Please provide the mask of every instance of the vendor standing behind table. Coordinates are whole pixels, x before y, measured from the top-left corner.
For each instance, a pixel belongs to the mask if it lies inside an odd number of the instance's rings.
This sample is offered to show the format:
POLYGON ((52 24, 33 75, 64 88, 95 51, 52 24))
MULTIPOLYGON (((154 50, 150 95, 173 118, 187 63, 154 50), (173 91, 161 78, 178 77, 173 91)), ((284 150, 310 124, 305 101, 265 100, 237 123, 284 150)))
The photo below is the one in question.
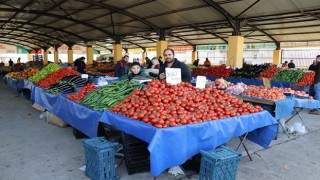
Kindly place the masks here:
POLYGON ((117 63, 114 70, 114 77, 119 77, 119 78, 128 73, 129 71, 129 66, 130 64, 128 63, 129 59, 129 56, 128 55, 124 55, 126 56, 122 56, 124 57, 119 61, 117 63))
POLYGON ((291 69, 291 68, 295 68, 295 63, 294 65, 293 61, 292 59, 288 65, 288 68, 291 69))
POLYGON ((165 59, 165 63, 160 67, 159 74, 159 79, 162 80, 166 78, 165 71, 166 68, 180 68, 181 70, 181 80, 184 82, 191 82, 191 73, 188 67, 183 63, 179 61, 175 58, 174 57, 175 54, 173 49, 168 48, 166 49, 165 49, 163 54, 165 59))
POLYGON ((288 61, 284 61, 286 62, 282 64, 282 69, 287 69, 288 67, 288 61))
POLYGON ((204 66, 209 67, 211 66, 211 63, 207 57, 204 63, 204 66))
POLYGON ((12 67, 13 67, 14 64, 11 58, 10 58, 9 62, 9 66, 12 67))
POLYGON ((151 68, 152 64, 152 61, 147 57, 145 57, 145 61, 147 66, 146 68, 151 68))
POLYGON ((309 66, 308 70, 315 71, 316 65, 317 65, 317 61, 315 60, 313 60, 313 63, 309 66))
MULTIPOLYGON (((320 100, 320 56, 319 54, 316 58, 317 66, 316 64, 315 70, 315 74, 314 81, 312 85, 314 89, 314 99, 319 100, 320 100)), ((310 110, 309 114, 320 115, 320 109, 313 109, 311 110, 310 110)))
POLYGON ((133 62, 130 66, 130 70, 128 74, 123 75, 120 79, 120 80, 127 79, 131 80, 132 78, 147 77, 146 73, 144 72, 144 68, 142 67, 141 66, 139 62, 133 62))
POLYGON ((85 57, 81 57, 79 58, 80 62, 79 60, 77 67, 77 71, 83 74, 87 73, 86 72, 85 70, 86 66, 85 62, 83 61, 85 61, 85 57))

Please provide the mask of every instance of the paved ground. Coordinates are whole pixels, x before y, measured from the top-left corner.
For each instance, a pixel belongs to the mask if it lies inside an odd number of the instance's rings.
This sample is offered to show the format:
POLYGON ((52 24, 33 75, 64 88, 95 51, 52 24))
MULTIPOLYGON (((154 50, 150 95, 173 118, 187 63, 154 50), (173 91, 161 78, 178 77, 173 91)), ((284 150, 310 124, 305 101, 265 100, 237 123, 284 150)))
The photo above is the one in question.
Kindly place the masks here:
MULTIPOLYGON (((0 180, 75 180, 88 179, 79 168, 83 166, 84 162, 82 140, 78 140, 73 137, 72 128, 61 128, 47 124, 45 120, 39 118, 40 112, 31 107, 31 102, 24 99, 23 96, 17 97, 10 89, 5 86, 1 79, 0 86, 0 180)), ((251 162, 247 156, 241 159, 237 179, 241 180, 256 179, 288 180, 301 179, 308 180, 319 179, 320 175, 320 116, 309 115, 305 109, 301 115, 313 130, 303 135, 296 135, 289 138, 280 132, 278 140, 274 140, 269 149, 263 149, 259 146, 247 141, 245 142, 248 147, 253 158, 251 162)), ((124 163, 116 170, 123 180, 148 179, 154 179, 147 173, 142 173, 128 176, 124 163)), ((187 179, 184 175, 176 176, 164 172, 158 179, 168 180, 169 179, 187 179)), ((236 138, 226 145, 235 148, 239 140, 236 138)), ((198 175, 194 173, 190 179, 198 179, 198 175)), ((289 124, 299 121, 296 116, 289 124)))

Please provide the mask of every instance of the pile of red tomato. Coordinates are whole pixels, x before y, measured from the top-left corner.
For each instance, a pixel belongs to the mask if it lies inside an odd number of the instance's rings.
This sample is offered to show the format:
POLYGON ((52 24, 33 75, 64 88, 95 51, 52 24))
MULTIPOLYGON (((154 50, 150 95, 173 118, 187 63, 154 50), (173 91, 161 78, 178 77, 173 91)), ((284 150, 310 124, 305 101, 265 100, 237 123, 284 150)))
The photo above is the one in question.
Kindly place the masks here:
POLYGON ((299 82, 295 83, 294 86, 302 86, 314 84, 313 83, 315 75, 315 73, 313 70, 312 72, 308 72, 304 74, 302 78, 301 78, 299 82))
POLYGON ((73 94, 67 94, 67 98, 68 98, 76 102, 78 102, 82 100, 86 95, 89 92, 97 89, 96 85, 95 87, 93 83, 88 83, 86 86, 82 87, 81 91, 77 92, 73 94))
POLYGON ((264 78, 273 79, 276 73, 280 71, 281 69, 282 68, 278 68, 277 65, 273 65, 271 66, 265 70, 261 72, 258 78, 264 78))
POLYGON ((163 128, 176 126, 196 123, 225 118, 258 112, 264 110, 259 106, 254 106, 248 103, 242 103, 244 102, 231 95, 223 93, 223 91, 210 88, 202 89, 197 89, 190 84, 183 82, 177 85, 164 84, 158 81, 153 81, 148 83, 147 87, 140 91, 136 91, 129 97, 120 103, 114 106, 111 111, 128 117, 137 120, 150 124, 158 128, 163 128))
POLYGON ((286 98, 286 97, 283 93, 282 94, 283 90, 279 90, 279 88, 269 88, 265 86, 261 86, 249 85, 251 86, 247 86, 247 87, 242 94, 243 95, 244 95, 261 98, 269 99, 274 100, 278 100, 286 98))
POLYGON ((63 68, 56 71, 50 74, 36 83, 36 84, 42 88, 47 88, 57 83, 57 81, 58 81, 67 76, 76 75, 80 75, 80 73, 76 71, 69 67, 67 68, 63 68))
POLYGON ((227 78, 228 77, 233 73, 233 69, 232 68, 228 68, 224 65, 220 66, 219 66, 207 68, 196 68, 192 70, 192 74, 194 74, 206 76, 211 76, 227 78))

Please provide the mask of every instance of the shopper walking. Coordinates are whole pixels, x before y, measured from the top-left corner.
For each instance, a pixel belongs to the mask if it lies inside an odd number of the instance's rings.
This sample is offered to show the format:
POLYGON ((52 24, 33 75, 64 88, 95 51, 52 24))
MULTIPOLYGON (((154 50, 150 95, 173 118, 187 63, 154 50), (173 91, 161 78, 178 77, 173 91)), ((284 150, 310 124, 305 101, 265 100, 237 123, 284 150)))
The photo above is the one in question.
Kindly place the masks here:
POLYGON ((190 84, 191 78, 191 73, 188 67, 183 63, 179 61, 175 58, 174 57, 175 54, 173 49, 168 48, 166 49, 165 49, 163 54, 165 59, 165 63, 160 67, 159 74, 159 79, 162 80, 166 78, 165 73, 165 69, 168 68, 180 68, 181 70, 181 80, 184 82, 189 82, 190 84))
MULTIPOLYGON (((320 56, 319 54, 316 58, 317 66, 316 64, 315 71, 315 75, 313 84, 314 92, 314 99, 319 100, 320 100, 320 56)), ((320 115, 320 109, 314 109, 309 111, 310 114, 320 115)))

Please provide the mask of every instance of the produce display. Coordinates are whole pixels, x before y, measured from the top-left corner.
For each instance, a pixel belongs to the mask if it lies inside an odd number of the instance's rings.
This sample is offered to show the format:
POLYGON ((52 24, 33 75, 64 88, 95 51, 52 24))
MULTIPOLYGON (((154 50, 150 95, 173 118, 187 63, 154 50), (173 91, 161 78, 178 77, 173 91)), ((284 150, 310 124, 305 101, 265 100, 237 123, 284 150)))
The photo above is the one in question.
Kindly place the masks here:
POLYGON ((61 68, 58 64, 52 63, 50 63, 36 74, 28 79, 33 82, 37 82, 39 81, 50 74, 61 68))
POLYGON ((86 67, 86 73, 90 75, 97 76, 109 76, 113 77, 114 76, 113 72, 114 70, 115 64, 108 64, 104 65, 98 65, 96 66, 90 65, 86 67))
MULTIPOLYGON (((42 88, 47 88, 57 83, 58 81, 67 76, 78 75, 80 75, 80 73, 76 71, 69 67, 65 68, 64 68, 57 70, 43 78, 39 81, 36 84, 42 88)), ((39 74, 41 72, 40 70, 39 74)))
POLYGON ((102 111, 111 109, 114 105, 119 103, 129 96, 134 90, 138 90, 141 89, 142 85, 138 83, 132 82, 125 79, 126 80, 116 81, 110 84, 103 86, 102 85, 99 89, 92 91, 90 91, 79 103, 84 105, 95 110, 102 111))
POLYGON ((300 81, 300 80, 303 76, 305 74, 304 71, 298 70, 284 70, 277 72, 274 77, 273 80, 273 81, 282 82, 290 82, 295 83, 300 81))
POLYGON ((313 71, 310 72, 308 72, 304 74, 302 78, 301 78, 299 82, 295 83, 294 86, 302 86, 314 84, 313 83, 315 75, 315 72, 313 71))
POLYGON ((136 91, 128 98, 124 100, 119 104, 116 105, 110 110, 116 113, 150 124, 158 128, 163 128, 196 123, 225 118, 258 112, 263 110, 261 107, 252 105, 244 102, 231 95, 227 94, 220 90, 209 88, 201 89, 197 89, 190 84, 182 82, 182 83, 176 85, 164 84, 159 81, 153 81, 148 83, 148 86, 140 91, 136 91))
POLYGON ((294 91, 294 94, 296 98, 301 98, 305 99, 306 98, 313 99, 313 97, 308 95, 305 91, 294 91))
POLYGON ((269 67, 269 64, 253 65, 246 64, 242 67, 244 68, 237 69, 234 71, 233 72, 230 77, 237 78, 245 78, 250 79, 257 78, 260 74, 261 73, 269 67))
POLYGON ((277 65, 273 65, 269 67, 265 70, 261 72, 258 78, 264 78, 273 79, 276 73, 280 71, 281 69, 282 68, 278 68, 277 65))
POLYGON ((210 76, 221 77, 225 78, 230 76, 233 72, 233 69, 231 68, 227 68, 227 66, 223 65, 221 66, 219 66, 207 68, 196 68, 192 70, 192 74, 194 74, 206 76, 210 76))
POLYGON ((86 86, 82 87, 81 91, 77 92, 73 94, 67 94, 67 98, 68 98, 76 102, 78 102, 84 98, 87 94, 89 92, 97 89, 97 87, 92 83, 88 83, 86 86))
POLYGON ((0 67, 0 75, 4 75, 12 71, 13 68, 8 66, 2 66, 4 67, 0 67))
POLYGON ((249 85, 251 86, 247 86, 246 90, 245 88, 241 95, 243 95, 260 98, 275 100, 278 100, 286 98, 286 96, 281 92, 279 92, 279 88, 269 88, 265 86, 261 86, 249 85))
POLYGON ((39 70, 34 68, 29 68, 23 71, 15 72, 11 72, 6 75, 10 77, 12 77, 10 78, 22 80, 30 77, 35 75, 35 74, 39 72, 39 70))
POLYGON ((236 85, 230 86, 227 88, 225 92, 230 94, 234 94, 238 95, 244 92, 244 91, 247 87, 248 86, 243 83, 237 83, 236 85))
POLYGON ((85 86, 88 82, 87 79, 84 79, 79 76, 66 76, 60 80, 55 84, 46 89, 46 91, 52 94, 66 94, 73 93, 75 89, 76 88, 85 86))

